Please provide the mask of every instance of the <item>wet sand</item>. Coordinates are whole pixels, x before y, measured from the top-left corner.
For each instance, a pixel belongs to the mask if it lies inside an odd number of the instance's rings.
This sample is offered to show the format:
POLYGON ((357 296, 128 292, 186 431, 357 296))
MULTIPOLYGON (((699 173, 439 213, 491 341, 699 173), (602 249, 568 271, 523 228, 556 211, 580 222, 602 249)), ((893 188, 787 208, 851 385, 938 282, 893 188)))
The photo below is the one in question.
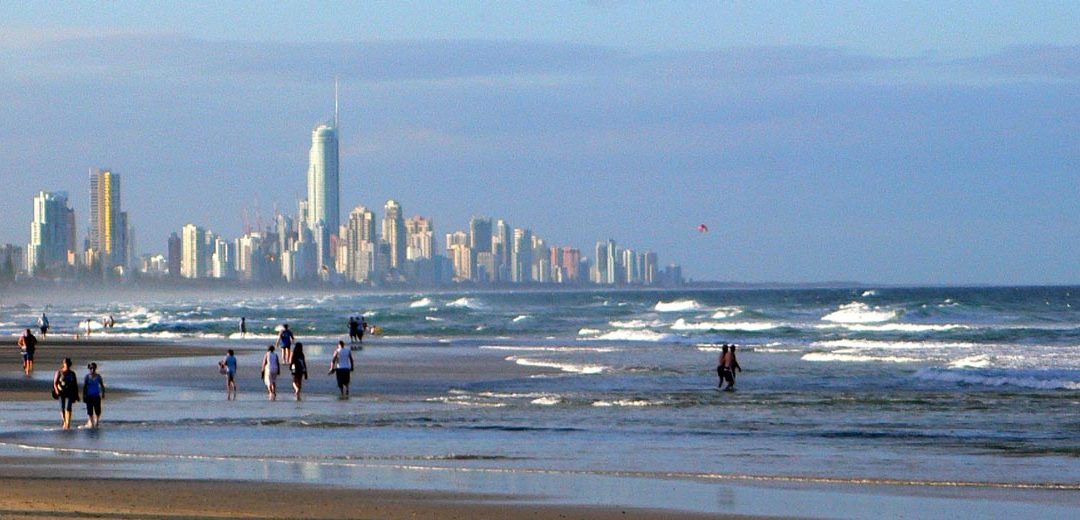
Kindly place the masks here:
MULTIPOLYGON (((184 518, 199 519, 222 518, 371 519, 522 519, 551 520, 595 519, 599 520, 680 518, 693 519, 717 518, 744 519, 763 517, 705 515, 660 510, 511 503, 512 497, 405 491, 348 490, 306 485, 287 485, 240 481, 234 482, 114 479, 116 480, 59 479, 54 477, 23 477, 1 476, 0 484, 6 491, 0 498, 0 517, 9 519, 93 517, 98 518, 184 518)), ((10 475, 8 461, 0 459, 2 471, 10 475)))

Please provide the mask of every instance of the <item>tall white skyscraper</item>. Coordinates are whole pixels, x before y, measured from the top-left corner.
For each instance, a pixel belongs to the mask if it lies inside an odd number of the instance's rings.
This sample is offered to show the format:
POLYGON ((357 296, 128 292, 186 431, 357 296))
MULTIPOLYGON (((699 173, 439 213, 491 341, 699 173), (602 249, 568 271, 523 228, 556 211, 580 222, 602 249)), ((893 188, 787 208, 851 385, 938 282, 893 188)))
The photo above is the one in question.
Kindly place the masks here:
POLYGON ((390 246, 390 268, 397 269, 403 268, 406 259, 407 243, 407 239, 403 214, 400 204, 393 200, 388 200, 384 208, 385 214, 383 221, 383 240, 390 246))
POLYGON ((306 225, 317 237, 316 242, 320 249, 317 255, 318 261, 327 266, 332 265, 330 260, 332 256, 329 235, 337 233, 340 225, 339 190, 339 153, 337 99, 336 84, 335 85, 335 115, 333 123, 326 123, 316 126, 312 132, 312 142, 309 154, 308 187, 308 195, 307 202, 309 206, 306 225))
POLYGON ((208 274, 207 269, 209 254, 207 244, 207 231, 193 224, 188 224, 182 227, 182 251, 180 272, 182 277, 193 279, 206 278, 208 274))
POLYGON ((69 255, 74 257, 75 245, 75 230, 74 211, 69 205, 67 192, 47 192, 41 191, 34 198, 34 219, 31 225, 31 239, 27 249, 27 266, 30 273, 36 275, 56 267, 62 267, 68 265, 69 255))

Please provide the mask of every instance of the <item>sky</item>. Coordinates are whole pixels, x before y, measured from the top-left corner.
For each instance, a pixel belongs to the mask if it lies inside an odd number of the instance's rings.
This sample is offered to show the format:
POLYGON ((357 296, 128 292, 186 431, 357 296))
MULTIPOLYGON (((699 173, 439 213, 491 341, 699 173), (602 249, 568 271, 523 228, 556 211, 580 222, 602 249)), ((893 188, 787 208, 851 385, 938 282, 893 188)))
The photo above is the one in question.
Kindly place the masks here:
POLYGON ((0 243, 27 244, 35 192, 69 191, 84 236, 88 209, 88 168, 109 168, 123 177, 123 207, 131 214, 139 253, 164 253, 168 234, 191 222, 231 238, 242 233, 244 214, 252 224, 279 211, 292 214, 304 194, 311 128, 333 116, 334 77, 341 80, 341 204, 343 215, 359 204, 381 211, 390 197, 400 202, 406 214, 433 217, 437 237, 464 228, 473 214, 504 219, 555 244, 582 248, 588 257, 597 239, 660 253, 661 263, 678 263, 692 279, 743 282, 854 281, 889 284, 1080 284, 1080 8, 1077 2, 685 2, 590 1, 568 2, 0 2, 0 119, 0 243))

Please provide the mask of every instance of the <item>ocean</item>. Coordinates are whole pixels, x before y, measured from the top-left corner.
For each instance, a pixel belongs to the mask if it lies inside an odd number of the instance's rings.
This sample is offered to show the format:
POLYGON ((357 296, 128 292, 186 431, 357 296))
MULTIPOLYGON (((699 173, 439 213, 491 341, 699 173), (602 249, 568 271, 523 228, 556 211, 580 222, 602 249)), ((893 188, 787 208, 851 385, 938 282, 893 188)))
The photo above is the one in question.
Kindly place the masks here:
MULTIPOLYGON (((490 491, 707 511, 726 510, 744 485, 876 486, 910 488, 959 488, 1074 493, 1080 486, 1080 287, 856 289, 636 290, 613 291, 443 292, 302 296, 128 298, 128 303, 50 303, 47 310, 55 333, 73 334, 87 320, 113 315, 117 325, 107 331, 92 323, 94 337, 140 338, 206 346, 207 358, 113 362, 101 369, 109 383, 143 391, 131 399, 107 403, 102 431, 59 432, 55 410, 38 402, 1 403, 0 448, 9 453, 92 457, 111 461, 107 471, 116 476, 249 478, 366 487, 490 491), (257 381, 259 351, 241 353, 241 398, 226 402, 216 363, 226 348, 264 348, 286 322, 306 346, 312 370, 304 401, 295 402, 283 383, 279 401, 268 402, 257 381), (384 331, 355 353, 359 367, 351 400, 340 401, 325 370, 336 339, 347 339, 346 319, 361 314, 384 331), (737 343, 741 368, 735 393, 717 391, 716 361, 723 343, 737 343), (251 333, 241 339, 236 325, 245 316, 251 333)), ((35 323, 43 308, 6 298, 0 310, 0 333, 11 337, 35 323)), ((791 513, 777 505, 744 506, 738 512, 791 513)), ((53 367, 45 367, 35 377, 50 378, 53 367)))

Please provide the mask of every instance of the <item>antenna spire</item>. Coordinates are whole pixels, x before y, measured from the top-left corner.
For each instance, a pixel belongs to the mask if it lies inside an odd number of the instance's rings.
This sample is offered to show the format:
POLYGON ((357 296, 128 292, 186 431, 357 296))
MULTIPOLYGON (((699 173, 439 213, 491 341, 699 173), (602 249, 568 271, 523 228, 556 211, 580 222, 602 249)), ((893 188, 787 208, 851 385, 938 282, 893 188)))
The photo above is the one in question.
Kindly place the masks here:
POLYGON ((339 126, 339 101, 338 103, 339 95, 339 80, 337 74, 335 77, 335 102, 334 123, 335 131, 339 126))

